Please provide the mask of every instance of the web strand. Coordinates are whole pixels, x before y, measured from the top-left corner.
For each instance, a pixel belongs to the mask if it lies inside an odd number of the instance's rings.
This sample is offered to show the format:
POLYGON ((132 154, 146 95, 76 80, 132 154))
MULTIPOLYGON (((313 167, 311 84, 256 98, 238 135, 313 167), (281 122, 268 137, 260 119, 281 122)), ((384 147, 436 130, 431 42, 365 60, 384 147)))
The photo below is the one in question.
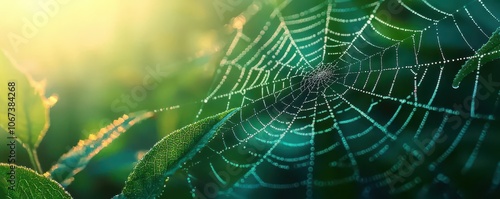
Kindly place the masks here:
MULTIPOLYGON (((227 165, 243 171, 233 185, 219 177, 217 183, 230 186, 218 193, 233 196, 258 190, 282 193, 287 190, 307 198, 312 198, 329 188, 352 183, 363 186, 363 193, 369 195, 377 189, 393 194, 401 193, 422 185, 423 182, 448 184, 448 174, 442 168, 445 163, 450 162, 460 165, 462 173, 467 173, 475 166, 488 136, 497 132, 499 88, 483 84, 492 75, 484 74, 480 63, 473 78, 466 78, 459 89, 453 89, 450 82, 465 61, 481 57, 477 51, 500 24, 498 9, 493 9, 498 3, 492 0, 474 0, 458 5, 447 6, 437 1, 397 1, 401 12, 383 19, 389 1, 354 1, 332 0, 317 2, 286 1, 275 7, 265 4, 257 15, 259 19, 251 20, 237 33, 220 64, 211 89, 198 113, 197 118, 215 111, 242 107, 239 117, 231 122, 211 143, 203 154, 184 167, 193 193, 203 189, 204 176, 195 170, 208 166, 214 174, 227 165), (471 146, 465 161, 455 161, 451 158, 467 143, 471 146), (390 176, 398 175, 402 167, 413 171, 400 182, 390 176), (464 112, 457 104, 464 108, 466 98, 473 99, 470 105, 476 107, 464 112), (487 92, 489 97, 481 101, 476 101, 487 92), (419 164, 407 162, 411 160, 423 160, 419 164), (240 147, 244 148, 239 155, 235 155, 240 147)), ((494 177, 491 189, 496 189, 500 181, 494 177)), ((498 72, 498 68, 485 70, 498 72)))

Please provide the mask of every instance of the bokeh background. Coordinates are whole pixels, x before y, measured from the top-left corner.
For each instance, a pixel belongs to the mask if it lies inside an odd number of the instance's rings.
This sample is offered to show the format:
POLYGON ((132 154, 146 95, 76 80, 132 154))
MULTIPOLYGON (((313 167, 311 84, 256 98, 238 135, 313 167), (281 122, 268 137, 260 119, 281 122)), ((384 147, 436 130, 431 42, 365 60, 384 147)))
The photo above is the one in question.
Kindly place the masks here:
MULTIPOLYGON (((47 95, 57 94, 60 100, 51 110, 51 126, 41 144, 38 151, 43 171, 48 170, 61 156, 78 142, 126 113, 142 110, 153 110, 174 105, 185 104, 182 109, 165 112, 152 119, 135 126, 96 156, 83 171, 76 175, 75 180, 67 189, 76 198, 109 198, 120 192, 126 179, 138 157, 145 152, 157 141, 168 133, 194 121, 199 106, 196 102, 204 97, 208 91, 221 49, 230 40, 233 30, 230 20, 248 6, 249 1, 231 4, 226 1, 185 0, 181 1, 121 1, 117 0, 103 1, 94 0, 82 1, 21 0, 19 1, 2 1, 0 8, 0 48, 10 53, 21 66, 37 80, 47 80, 47 95), (134 87, 143 87, 145 79, 152 74, 161 74, 148 80, 155 89, 145 89, 147 93, 141 93, 140 98, 133 98, 134 87), (131 96, 131 102, 127 104, 122 96, 131 96), (14 36, 16 42, 11 43, 12 35, 20 36, 26 39, 20 39, 14 36)), ((19 164, 31 167, 27 153, 19 146, 17 151, 19 164)), ((5 150, 0 150, 0 157, 7 157, 5 150)))

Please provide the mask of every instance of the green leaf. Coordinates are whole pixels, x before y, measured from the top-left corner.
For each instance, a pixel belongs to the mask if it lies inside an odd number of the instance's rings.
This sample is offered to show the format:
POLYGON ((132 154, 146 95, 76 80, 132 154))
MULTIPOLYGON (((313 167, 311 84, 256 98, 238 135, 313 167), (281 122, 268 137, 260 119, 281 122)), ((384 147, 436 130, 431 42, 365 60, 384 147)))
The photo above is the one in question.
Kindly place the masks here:
POLYGON ((20 72, 18 65, 12 57, 5 51, 0 54, 0 79, 0 106, 5 107, 10 102, 16 105, 8 107, 15 109, 0 108, 0 115, 4 116, 0 118, 0 127, 16 138, 28 151, 32 151, 36 149, 43 138, 49 126, 49 109, 57 101, 56 97, 45 98, 45 82, 36 82, 26 73, 20 72), (15 128, 12 132, 8 128, 9 118, 15 118, 15 128), (8 87, 8 82, 14 82, 16 86, 8 87), (9 92, 9 88, 16 89, 9 92), (5 117, 10 113, 9 117, 5 117))
MULTIPOLYGON (((0 196, 7 196, 8 192, 8 186, 9 188, 7 181, 8 178, 2 178, 4 179, 0 180, 0 196)), ((8 174, 3 174, 6 175, 8 174)))
POLYGON ((74 180, 73 176, 85 168, 89 161, 105 147, 109 145, 114 140, 128 129, 139 122, 153 116, 153 112, 146 112, 142 111, 120 117, 112 123, 102 129, 98 132, 90 135, 88 139, 79 141, 77 145, 59 159, 58 163, 52 166, 51 170, 45 173, 44 175, 55 180, 65 187, 69 185, 74 180))
POLYGON ((458 88, 462 80, 480 66, 499 58, 500 58, 500 26, 493 34, 490 38, 487 43, 482 46, 477 52, 475 57, 467 61, 462 67, 456 75, 454 79, 452 84, 453 88, 458 88))
POLYGON ((32 170, 21 166, 17 166, 13 164, 0 163, 0 174, 7 176, 1 178, 1 184, 3 185, 7 184, 8 186, 6 189, 2 188, 4 193, 6 192, 7 195, 1 195, 0 198, 11 198, 15 199, 20 198, 30 198, 35 199, 40 198, 63 199, 71 198, 71 196, 56 182, 39 174, 32 170))
POLYGON ((155 144, 153 147, 136 166, 133 171, 129 176, 122 193, 114 198, 156 198, 161 194, 164 184, 168 177, 174 174, 183 164, 194 156, 198 151, 204 147, 219 130, 227 120, 233 116, 240 109, 233 109, 204 119, 184 127, 171 133, 155 144))

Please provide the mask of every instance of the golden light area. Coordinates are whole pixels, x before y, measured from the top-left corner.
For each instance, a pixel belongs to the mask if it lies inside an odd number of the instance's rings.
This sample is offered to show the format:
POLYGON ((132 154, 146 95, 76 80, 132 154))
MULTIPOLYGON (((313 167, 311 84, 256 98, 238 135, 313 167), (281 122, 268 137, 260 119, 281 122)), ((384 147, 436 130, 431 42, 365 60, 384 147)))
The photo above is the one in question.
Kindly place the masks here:
POLYGON ((246 18, 243 16, 242 15, 235 17, 233 20, 232 27, 236 29, 242 29, 243 27, 246 22, 246 18))
POLYGON ((214 13, 207 12, 206 5, 192 1, 121 1, 117 0, 101 1, 95 0, 83 1, 61 0, 22 0, 20 1, 5 1, 0 8, 0 48, 10 53, 29 73, 39 77, 46 77, 52 75, 78 76, 85 74, 89 67, 108 67, 112 69, 120 68, 115 75, 124 78, 138 73, 140 67, 144 67, 144 62, 167 63, 176 58, 182 57, 197 56, 212 52, 217 49, 217 35, 211 24, 220 23, 214 13))

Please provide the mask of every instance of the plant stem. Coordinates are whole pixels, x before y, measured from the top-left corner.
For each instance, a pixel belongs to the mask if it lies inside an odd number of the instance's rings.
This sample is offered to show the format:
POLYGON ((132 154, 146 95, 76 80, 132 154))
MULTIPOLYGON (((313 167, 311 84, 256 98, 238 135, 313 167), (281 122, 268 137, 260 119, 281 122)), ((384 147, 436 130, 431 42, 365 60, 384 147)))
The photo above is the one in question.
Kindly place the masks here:
POLYGON ((42 174, 43 171, 42 170, 38 157, 36 149, 35 150, 31 149, 30 150, 29 148, 28 153, 31 163, 35 169, 39 174, 42 174))

